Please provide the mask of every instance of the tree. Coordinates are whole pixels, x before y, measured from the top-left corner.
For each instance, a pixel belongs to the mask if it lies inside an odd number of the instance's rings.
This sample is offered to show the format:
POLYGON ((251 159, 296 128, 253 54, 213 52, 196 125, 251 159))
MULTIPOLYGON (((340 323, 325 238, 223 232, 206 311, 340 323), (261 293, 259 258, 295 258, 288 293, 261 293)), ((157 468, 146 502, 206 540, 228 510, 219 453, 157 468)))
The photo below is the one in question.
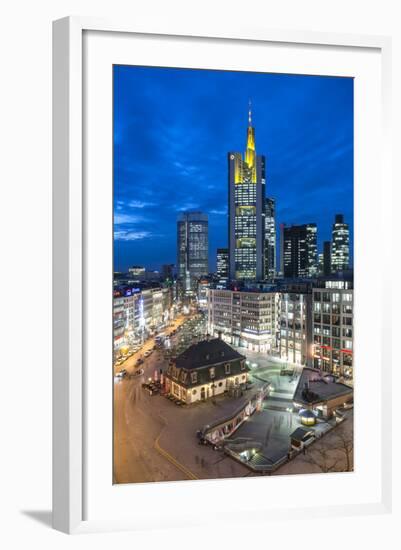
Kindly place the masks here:
POLYGON ((333 453, 331 448, 321 443, 316 443, 308 449, 308 454, 305 458, 306 461, 318 467, 323 473, 327 473, 337 471, 342 471, 339 466, 343 459, 341 455, 340 457, 335 453, 333 453))
POLYGON ((346 430, 346 426, 342 425, 336 428, 331 433, 326 435, 320 440, 309 447, 308 454, 305 458, 306 461, 318 467, 322 472, 327 473, 337 471, 353 471, 353 433, 346 430))
POLYGON ((353 438, 351 434, 347 434, 344 430, 339 430, 335 435, 335 442, 333 445, 334 448, 340 452, 345 456, 345 471, 353 471, 353 438))

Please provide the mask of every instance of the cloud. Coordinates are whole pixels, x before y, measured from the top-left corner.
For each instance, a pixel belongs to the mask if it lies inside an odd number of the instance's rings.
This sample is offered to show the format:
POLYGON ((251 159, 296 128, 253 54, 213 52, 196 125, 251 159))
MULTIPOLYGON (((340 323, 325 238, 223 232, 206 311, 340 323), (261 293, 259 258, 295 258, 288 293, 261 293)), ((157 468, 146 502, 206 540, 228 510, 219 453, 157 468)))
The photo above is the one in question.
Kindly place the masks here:
POLYGON ((114 223, 115 225, 128 224, 132 224, 140 222, 144 220, 143 217, 139 216, 131 215, 123 213, 115 213, 114 216, 114 223))
POLYGON ((114 240, 119 241, 135 241, 145 239, 150 237, 151 233, 147 231, 134 231, 130 230, 126 231, 122 230, 120 231, 115 231, 114 234, 114 240))
POLYGON ((139 200, 131 200, 128 204, 129 207, 132 208, 136 208, 143 209, 141 208, 151 207, 155 206, 155 203, 148 202, 139 200))
POLYGON ((222 208, 224 209, 214 209, 210 210, 210 214, 219 215, 226 215, 228 211, 227 212, 227 208, 222 208))

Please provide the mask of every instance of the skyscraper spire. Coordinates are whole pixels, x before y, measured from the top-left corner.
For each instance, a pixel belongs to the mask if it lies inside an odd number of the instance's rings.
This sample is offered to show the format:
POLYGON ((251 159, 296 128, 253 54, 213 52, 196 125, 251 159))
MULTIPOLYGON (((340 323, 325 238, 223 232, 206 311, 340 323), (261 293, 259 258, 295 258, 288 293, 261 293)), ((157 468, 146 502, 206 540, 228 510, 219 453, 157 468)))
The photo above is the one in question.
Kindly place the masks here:
MULTIPOLYGON (((249 100, 248 118, 247 141, 245 155, 245 160, 249 168, 255 170, 256 166, 255 162, 256 158, 255 145, 255 133, 254 129, 252 125, 252 111, 251 100, 249 100)), ((256 171, 252 180, 256 181, 256 171)))

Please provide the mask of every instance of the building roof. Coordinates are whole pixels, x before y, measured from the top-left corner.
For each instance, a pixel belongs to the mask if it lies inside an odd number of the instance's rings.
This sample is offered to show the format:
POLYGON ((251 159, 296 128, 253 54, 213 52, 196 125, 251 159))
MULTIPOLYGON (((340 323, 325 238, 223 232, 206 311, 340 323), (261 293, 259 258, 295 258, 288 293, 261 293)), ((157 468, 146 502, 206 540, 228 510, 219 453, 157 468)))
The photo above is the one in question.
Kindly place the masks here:
POLYGON ((177 368, 188 370, 193 370, 208 366, 212 366, 221 363, 225 363, 237 360, 245 360, 245 357, 235 350, 220 338, 215 338, 217 339, 205 340, 192 345, 176 358, 175 364, 177 368))
POLYGON ((205 384, 216 383, 220 384, 220 381, 227 378, 237 378, 238 384, 246 382, 246 375, 249 369, 245 362, 245 357, 237 352, 222 340, 218 339, 207 340, 191 346, 177 358, 175 364, 169 366, 166 373, 166 376, 182 386, 189 388, 205 384))
POLYGON ((290 435, 291 440, 293 440, 301 442, 308 436, 313 433, 311 430, 307 430, 303 428, 299 427, 290 435))
POLYGON ((299 379, 298 384, 293 397, 294 402, 309 405, 326 402, 341 396, 348 397, 352 396, 353 392, 352 388, 344 384, 336 382, 332 376, 325 376, 318 370, 310 368, 304 368, 299 379))

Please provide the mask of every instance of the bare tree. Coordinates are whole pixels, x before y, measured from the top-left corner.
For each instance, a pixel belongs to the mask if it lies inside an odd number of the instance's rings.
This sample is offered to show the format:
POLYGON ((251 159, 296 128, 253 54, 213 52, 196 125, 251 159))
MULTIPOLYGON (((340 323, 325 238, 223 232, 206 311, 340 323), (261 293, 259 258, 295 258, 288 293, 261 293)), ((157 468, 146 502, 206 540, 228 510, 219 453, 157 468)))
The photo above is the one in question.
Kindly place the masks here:
POLYGON ((308 462, 317 466, 321 471, 325 473, 337 471, 353 471, 353 433, 348 431, 346 425, 342 425, 334 429, 332 433, 325 436, 320 440, 309 447, 308 456, 304 459, 308 462))
POLYGON ((345 457, 345 471, 353 471, 353 438, 351 434, 347 434, 343 429, 335 434, 335 441, 332 447, 333 449, 342 453, 345 457))
POLYGON ((305 457, 306 461, 318 467, 323 473, 327 473, 337 471, 342 471, 340 465, 343 459, 342 455, 339 457, 336 452, 333 455, 333 450, 327 446, 323 445, 320 443, 315 443, 311 448, 310 446, 308 453, 305 457))

